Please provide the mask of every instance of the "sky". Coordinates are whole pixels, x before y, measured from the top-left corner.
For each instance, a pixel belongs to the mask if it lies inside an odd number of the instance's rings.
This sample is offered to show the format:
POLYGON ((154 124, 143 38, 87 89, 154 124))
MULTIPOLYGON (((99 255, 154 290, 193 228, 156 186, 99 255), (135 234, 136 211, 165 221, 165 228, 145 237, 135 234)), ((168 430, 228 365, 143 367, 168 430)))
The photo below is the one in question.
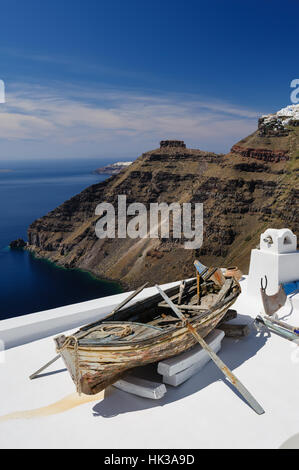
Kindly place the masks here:
POLYGON ((216 0, 208 2, 201 0, 25 0, 0 0, 1 25, 0 32, 0 80, 4 80, 6 102, 0 105, 0 160, 76 158, 90 158, 118 160, 132 159, 146 151, 158 147, 160 140, 170 138, 184 140, 189 147, 218 152, 227 152, 233 144, 255 130, 259 115, 270 113, 290 104, 291 81, 299 76, 298 60, 299 0, 246 0, 216 0))

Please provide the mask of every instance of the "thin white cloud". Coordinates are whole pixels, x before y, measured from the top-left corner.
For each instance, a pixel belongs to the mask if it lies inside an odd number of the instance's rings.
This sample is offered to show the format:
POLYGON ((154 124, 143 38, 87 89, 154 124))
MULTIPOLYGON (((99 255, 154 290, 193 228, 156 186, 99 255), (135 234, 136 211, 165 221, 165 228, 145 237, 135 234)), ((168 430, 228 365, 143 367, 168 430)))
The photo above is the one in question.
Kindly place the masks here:
POLYGON ((0 106, 0 158, 17 155, 22 148, 25 156, 39 157, 41 151, 44 156, 73 156, 92 155, 121 157, 120 152, 124 155, 133 155, 157 146, 160 139, 174 137, 186 140, 187 145, 215 151, 225 151, 238 140, 254 130, 259 113, 219 101, 204 101, 200 97, 191 95, 166 95, 161 96, 150 94, 107 89, 97 90, 88 90, 69 87, 59 91, 39 86, 32 87, 16 84, 8 88, 12 91, 7 92, 6 103, 0 106))
MULTIPOLYGON (((114 76, 126 78, 135 78, 146 77, 139 70, 126 69, 109 65, 103 63, 88 61, 81 57, 67 56, 57 54, 53 55, 49 54, 41 54, 13 48, 9 47, 0 47, 0 51, 2 55, 6 55, 10 57, 13 57, 17 60, 29 62, 56 66, 63 67, 68 71, 74 73, 78 72, 82 76, 84 73, 89 74, 91 73, 101 79, 104 77, 109 77, 114 76)), ((147 73, 146 78, 150 78, 147 73)))

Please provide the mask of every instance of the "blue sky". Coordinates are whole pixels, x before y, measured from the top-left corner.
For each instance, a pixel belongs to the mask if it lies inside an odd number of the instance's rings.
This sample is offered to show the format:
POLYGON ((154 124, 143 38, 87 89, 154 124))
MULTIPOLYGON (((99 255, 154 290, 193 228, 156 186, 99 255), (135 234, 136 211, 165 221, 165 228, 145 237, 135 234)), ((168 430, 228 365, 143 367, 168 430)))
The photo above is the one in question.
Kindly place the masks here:
POLYGON ((161 138, 177 138, 185 140, 188 146, 220 152, 226 152, 236 141, 255 130, 258 115, 274 112, 290 103, 290 81, 299 77, 298 60, 299 1, 295 0, 224 1, 178 0, 108 0, 16 0, 0 1, 1 13, 0 44, 0 77, 6 84, 6 104, 0 104, 0 160, 14 159, 90 157, 118 159, 133 158, 145 151, 157 147, 161 138))

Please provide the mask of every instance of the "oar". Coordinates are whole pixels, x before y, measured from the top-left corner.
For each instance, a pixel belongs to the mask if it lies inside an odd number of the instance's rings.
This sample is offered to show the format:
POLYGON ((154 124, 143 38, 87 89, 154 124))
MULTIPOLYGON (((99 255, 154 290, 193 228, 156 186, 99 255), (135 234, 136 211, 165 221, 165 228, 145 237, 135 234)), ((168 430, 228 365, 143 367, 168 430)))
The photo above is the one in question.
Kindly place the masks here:
POLYGON ((283 322, 279 322, 278 320, 278 324, 271 319, 265 317, 259 316, 257 316, 255 320, 255 324, 257 328, 261 323, 266 330, 277 334, 282 337, 291 341, 297 342, 299 341, 299 337, 298 333, 295 332, 299 330, 291 329, 288 324, 288 328, 280 326, 280 323, 285 323, 283 322))
MULTIPOLYGON (((148 283, 147 281, 145 284, 144 284, 131 294, 124 300, 106 317, 105 318, 112 316, 119 310, 136 296, 145 288, 148 283)), ((35 372, 29 377, 31 380, 38 376, 40 373, 51 365, 61 357, 60 353, 59 355, 58 355, 39 369, 35 372)), ((87 327, 90 327, 100 322, 98 321, 93 323, 92 323, 84 327, 84 331, 87 327)), ((76 337, 79 338, 80 334, 76 337)), ((80 335, 82 336, 83 334, 80 335)))
POLYGON ((264 318, 269 322, 270 322, 290 331, 297 335, 299 335, 299 328, 297 327, 295 327, 284 322, 271 317, 265 316, 264 318))
MULTIPOLYGON (((140 293, 148 284, 148 282, 147 282, 144 284, 126 298, 114 309, 113 308, 112 312, 104 318, 106 319, 112 316, 124 306, 140 293)), ((88 329, 93 326, 98 324, 101 320, 100 321, 94 322, 84 326, 84 327, 79 330, 84 330, 88 329)))
POLYGON ((141 292, 148 284, 148 282, 145 283, 135 291, 127 298, 114 309, 109 316, 112 316, 119 310, 129 302, 141 292))
POLYGON ((264 410, 251 394, 233 373, 223 362, 210 347, 204 340, 201 336, 193 327, 182 313, 173 303, 161 288, 157 284, 156 286, 155 286, 170 307, 179 318, 183 321, 190 332, 197 340, 204 350, 205 349, 210 356, 213 361, 217 366, 224 374, 228 378, 232 384, 239 392, 254 410, 257 414, 261 415, 265 412, 264 410))
POLYGON ((55 362, 62 356, 60 354, 58 355, 50 361, 35 372, 31 375, 29 376, 30 380, 32 380, 37 376, 44 370, 54 363, 55 362))

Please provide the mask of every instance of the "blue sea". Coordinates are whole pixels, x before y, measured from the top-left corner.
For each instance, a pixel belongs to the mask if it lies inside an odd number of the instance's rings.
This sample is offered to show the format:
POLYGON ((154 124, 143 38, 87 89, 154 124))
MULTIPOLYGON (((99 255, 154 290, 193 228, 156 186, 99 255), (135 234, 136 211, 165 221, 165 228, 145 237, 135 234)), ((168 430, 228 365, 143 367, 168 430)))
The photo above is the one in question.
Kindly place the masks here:
POLYGON ((0 212, 1 216, 0 235, 0 320, 74 303, 93 299, 121 292, 120 286, 115 283, 97 280, 88 274, 78 270, 69 270, 57 267, 48 261, 36 259, 26 251, 9 249, 9 242, 20 237, 27 241, 27 228, 35 219, 45 214, 90 185, 104 180, 108 176, 92 174, 93 169, 111 163, 92 159, 70 159, 61 161, 0 161, 0 170, 11 170, 7 172, 0 171, 0 212))

